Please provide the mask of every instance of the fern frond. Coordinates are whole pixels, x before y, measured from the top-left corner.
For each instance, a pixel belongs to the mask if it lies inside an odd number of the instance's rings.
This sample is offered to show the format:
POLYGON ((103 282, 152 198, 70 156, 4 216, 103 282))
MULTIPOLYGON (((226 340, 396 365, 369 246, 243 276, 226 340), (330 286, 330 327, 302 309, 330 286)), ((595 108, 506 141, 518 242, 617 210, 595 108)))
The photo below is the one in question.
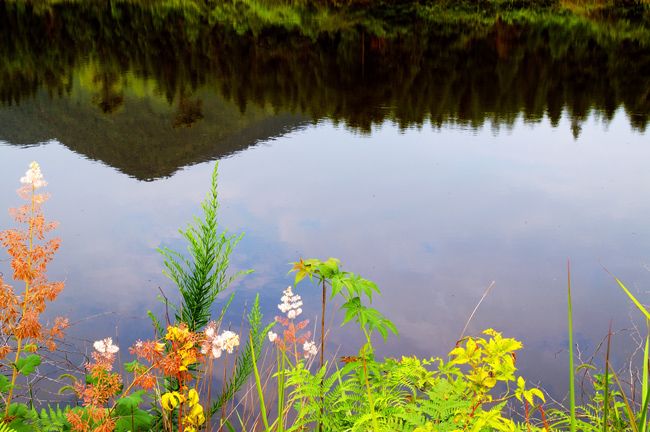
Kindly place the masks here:
POLYGON ((35 410, 28 410, 25 418, 29 420, 31 429, 35 431, 44 432, 54 432, 67 431, 71 430, 71 426, 67 420, 66 413, 69 410, 69 406, 62 410, 58 404, 56 407, 48 406, 48 409, 43 408, 39 413, 35 410))

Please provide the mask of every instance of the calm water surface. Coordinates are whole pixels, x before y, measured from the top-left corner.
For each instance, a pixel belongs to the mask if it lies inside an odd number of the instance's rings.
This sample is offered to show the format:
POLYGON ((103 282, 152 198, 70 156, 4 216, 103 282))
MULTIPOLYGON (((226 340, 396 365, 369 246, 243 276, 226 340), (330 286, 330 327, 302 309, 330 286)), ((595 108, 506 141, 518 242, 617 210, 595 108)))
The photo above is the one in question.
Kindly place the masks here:
MULTIPOLYGON (((247 105, 202 87, 166 102, 157 83, 122 75, 121 101, 114 111, 104 110, 88 70, 71 75, 69 91, 60 98, 41 88, 25 99, 0 106, 0 208, 21 204, 14 192, 31 160, 40 162, 52 196, 45 208, 46 217, 60 222, 61 248, 49 268, 50 279, 66 281, 65 290, 46 316, 69 315, 71 337, 93 340, 118 334, 122 347, 153 334, 145 311, 165 312, 157 299, 161 289, 171 300, 178 297, 173 284, 163 274, 162 246, 183 252, 187 246, 177 231, 200 212, 215 162, 219 158, 220 225, 234 234, 246 233, 232 257, 231 271, 255 269, 230 287, 237 294, 226 319, 238 328, 244 303, 259 293, 266 319, 274 319, 282 290, 292 282, 287 263, 303 258, 340 258, 343 268, 375 281, 384 294, 374 305, 396 324, 402 337, 375 343, 381 355, 445 356, 453 347, 471 313, 492 280, 496 283, 470 323, 468 333, 491 327, 523 342, 525 349, 517 356, 517 365, 527 381, 538 381, 557 398, 566 390, 568 338, 566 304, 567 259, 571 260, 576 342, 590 355, 605 335, 611 317, 617 330, 643 321, 598 261, 634 290, 647 291, 650 275, 644 264, 650 260, 649 143, 644 120, 619 102, 607 109, 591 103, 579 116, 572 101, 562 102, 560 111, 531 116, 531 110, 502 111, 500 107, 483 108, 484 120, 476 122, 451 113, 442 123, 432 118, 413 122, 393 111, 362 127, 349 117, 309 115, 309 110, 283 110, 249 100, 247 105)), ((337 315, 327 354, 354 355, 364 336, 352 325, 340 329, 337 315)), ((305 315, 314 322, 319 311, 319 291, 303 281, 298 290, 305 298, 305 315)), ((614 338, 616 358, 620 365, 636 347, 627 332, 614 338)), ((14 227, 8 213, 0 213, 0 227, 14 227)), ((376 112, 395 109, 371 103, 376 112)), ((2 271, 9 273, 9 262, 0 262, 2 271)), ((371 61, 362 71, 372 76, 371 61)))

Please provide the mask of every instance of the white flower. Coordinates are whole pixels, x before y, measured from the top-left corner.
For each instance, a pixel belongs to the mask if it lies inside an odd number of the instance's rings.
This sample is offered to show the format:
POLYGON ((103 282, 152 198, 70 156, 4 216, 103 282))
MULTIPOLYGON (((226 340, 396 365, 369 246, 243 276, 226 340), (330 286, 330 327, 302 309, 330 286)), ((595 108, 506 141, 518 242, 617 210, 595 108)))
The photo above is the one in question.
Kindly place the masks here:
POLYGON ((278 336, 276 333, 272 332, 268 332, 268 337, 270 341, 270 342, 274 343, 278 336))
POLYGON ((300 301, 301 297, 293 294, 291 285, 285 290, 283 291, 283 295, 281 299, 283 303, 277 306, 284 313, 286 313, 289 319, 293 319, 297 317, 302 311, 300 308, 304 302, 300 301))
POLYGON ((26 172, 25 176, 20 179, 21 183, 28 184, 32 186, 33 188, 37 189, 48 184, 43 179, 42 173, 41 173, 39 165, 37 162, 32 162, 30 165, 30 169, 26 172))
POLYGON ((94 342, 93 346, 94 346, 95 350, 101 354, 107 355, 108 354, 116 354, 119 350, 118 346, 113 345, 112 338, 107 338, 102 340, 94 342))
POLYGON ((222 349, 227 351, 229 353, 233 353, 234 347, 239 346, 239 336, 235 333, 231 331, 224 331, 221 336, 221 345, 222 349))
POLYGON ((223 349, 229 353, 232 353, 235 347, 239 345, 239 336, 235 333, 231 331, 225 331, 220 335, 216 335, 214 331, 214 326, 211 325, 205 332, 206 338, 201 347, 201 351, 204 355, 210 353, 211 358, 218 358, 221 356, 223 349), (211 328, 213 331, 208 332, 211 328))
POLYGON ((307 358, 313 355, 316 355, 318 350, 317 349, 317 348, 313 342, 305 342, 303 345, 304 354, 305 358, 307 358))

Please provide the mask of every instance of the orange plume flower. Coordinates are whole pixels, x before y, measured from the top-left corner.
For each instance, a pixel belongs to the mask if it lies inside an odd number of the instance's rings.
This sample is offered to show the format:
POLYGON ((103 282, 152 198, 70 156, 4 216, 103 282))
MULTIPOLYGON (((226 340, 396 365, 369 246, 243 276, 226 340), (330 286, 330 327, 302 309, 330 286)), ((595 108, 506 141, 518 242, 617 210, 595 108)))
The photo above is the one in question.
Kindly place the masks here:
MULTIPOLYGON (((17 222, 27 225, 25 230, 16 228, 0 232, 0 242, 12 259, 11 264, 15 279, 25 282, 25 292, 18 294, 0 278, 0 331, 6 335, 12 335, 21 341, 44 344, 53 350, 57 348, 51 339, 63 336, 62 332, 67 326, 67 319, 58 318, 52 327, 44 328, 38 321, 40 314, 46 309, 46 302, 54 301, 65 285, 61 282, 49 282, 45 274, 47 266, 60 244, 60 238, 45 241, 45 234, 56 227, 58 223, 45 221, 42 211, 42 204, 49 198, 49 194, 38 194, 36 191, 47 184, 43 179, 39 165, 34 161, 21 181, 26 185, 18 190, 19 196, 28 202, 19 208, 10 208, 9 212, 17 222)), ((0 345, 0 360, 10 352, 12 348, 0 345)))

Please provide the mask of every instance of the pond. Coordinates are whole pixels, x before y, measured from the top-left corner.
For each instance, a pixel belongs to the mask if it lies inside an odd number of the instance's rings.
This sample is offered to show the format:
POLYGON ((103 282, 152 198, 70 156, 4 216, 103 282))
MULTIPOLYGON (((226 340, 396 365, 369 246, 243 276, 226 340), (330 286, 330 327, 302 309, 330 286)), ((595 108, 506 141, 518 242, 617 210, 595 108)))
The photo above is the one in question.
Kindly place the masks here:
MULTIPOLYGON (((376 282, 384 295, 373 303, 400 330, 400 337, 376 343, 379 356, 447 356, 491 282, 496 282, 467 327, 470 334, 490 327, 525 344, 516 361, 522 375, 560 399, 568 386, 567 259, 571 264, 576 342, 588 357, 607 334, 610 318, 616 331, 644 323, 604 266, 636 292, 649 287, 650 221, 648 118, 650 111, 650 58, 646 40, 623 31, 607 34, 599 27, 561 22, 479 22, 473 26, 432 23, 375 30, 362 20, 346 26, 342 18, 267 8, 281 17, 268 25, 259 12, 242 15, 238 1, 229 10, 113 2, 91 6, 67 3, 39 7, 3 1, 0 5, 0 57, 0 208, 21 205, 14 192, 31 161, 40 162, 51 196, 44 209, 47 218, 61 223, 55 234, 63 240, 48 273, 51 280, 65 280, 66 289, 46 313, 49 318, 66 314, 74 324, 67 332, 76 345, 117 334, 122 347, 154 334, 145 312, 165 313, 158 296, 178 297, 173 283, 163 275, 164 263, 158 248, 187 249, 178 231, 200 212, 215 163, 219 160, 219 224, 233 234, 245 233, 232 256, 230 271, 255 270, 230 286, 236 297, 225 319, 239 329, 243 309, 259 293, 266 320, 274 319, 282 290, 293 281, 288 263, 304 258, 339 258, 344 268, 376 282)), ((327 355, 354 355, 364 335, 353 324, 340 328, 341 314, 335 317, 327 355)), ((315 323, 320 312, 319 290, 303 280, 298 289, 305 302, 305 315, 315 323)), ((630 330, 614 337, 615 361, 621 367, 638 346, 630 330)), ((0 220, 2 229, 16 226, 4 210, 0 220)), ((7 260, 0 270, 10 272, 7 260)))

